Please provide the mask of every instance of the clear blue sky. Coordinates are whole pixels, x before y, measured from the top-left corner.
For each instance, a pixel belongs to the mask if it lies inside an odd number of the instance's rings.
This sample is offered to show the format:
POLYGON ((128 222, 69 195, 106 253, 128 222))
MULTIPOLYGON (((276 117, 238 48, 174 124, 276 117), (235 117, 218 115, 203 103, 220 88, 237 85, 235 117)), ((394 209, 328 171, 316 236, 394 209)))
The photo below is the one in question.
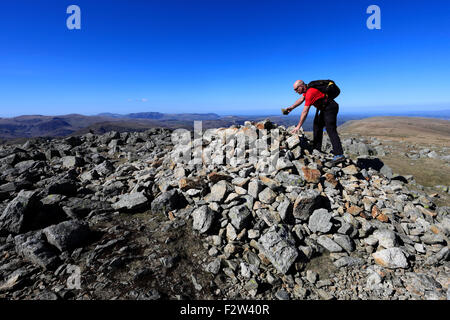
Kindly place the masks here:
POLYGON ((338 100, 342 111, 369 110, 387 110, 425 107, 429 110, 450 107, 450 1, 390 0, 303 1, 189 0, 178 1, 96 0, 54 0, 2 1, 0 9, 0 116, 13 116, 25 114, 64 114, 71 113, 94 114, 102 112, 124 113, 147 111, 174 112, 213 112, 221 114, 273 114, 294 102, 298 97, 291 87, 295 80, 335 79, 343 91, 338 100), (67 30, 66 25, 66 9, 71 3, 81 7, 81 30, 67 30), (381 30, 368 30, 366 7, 376 3, 381 9, 381 30))

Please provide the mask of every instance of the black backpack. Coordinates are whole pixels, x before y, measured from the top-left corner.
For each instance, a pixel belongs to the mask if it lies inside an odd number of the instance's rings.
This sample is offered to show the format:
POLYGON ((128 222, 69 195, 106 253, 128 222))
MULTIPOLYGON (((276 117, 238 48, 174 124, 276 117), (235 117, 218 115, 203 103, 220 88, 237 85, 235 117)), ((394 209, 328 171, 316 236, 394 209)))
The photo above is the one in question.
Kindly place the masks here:
POLYGON ((334 81, 330 80, 315 80, 317 81, 312 81, 307 85, 307 89, 312 88, 314 88, 320 91, 329 97, 327 98, 334 99, 340 94, 340 90, 338 86, 336 85, 334 81))

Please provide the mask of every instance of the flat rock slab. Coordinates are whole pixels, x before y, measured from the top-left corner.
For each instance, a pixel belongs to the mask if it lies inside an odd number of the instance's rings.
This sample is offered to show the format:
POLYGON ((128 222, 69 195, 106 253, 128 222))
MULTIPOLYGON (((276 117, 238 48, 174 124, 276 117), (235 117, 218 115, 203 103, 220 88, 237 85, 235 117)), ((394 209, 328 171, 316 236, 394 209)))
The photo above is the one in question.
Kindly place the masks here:
POLYGON ((138 210, 144 208, 148 204, 148 200, 146 196, 141 192, 134 192, 136 193, 127 194, 120 196, 120 197, 119 201, 113 204, 112 203, 112 208, 116 209, 117 210, 128 210, 126 211, 138 210))
POLYGON ((360 258, 356 257, 345 256, 338 259, 334 262, 334 265, 339 268, 342 267, 346 267, 361 266, 364 264, 364 260, 360 258))
POLYGON ((285 227, 281 225, 274 225, 268 229, 268 230, 258 241, 260 250, 269 260, 280 273, 284 274, 287 272, 298 256, 298 252, 293 237, 285 227))
POLYGON ((327 236, 324 235, 320 236, 319 236, 316 242, 327 250, 331 252, 340 252, 342 251, 342 247, 340 246, 334 241, 327 236))

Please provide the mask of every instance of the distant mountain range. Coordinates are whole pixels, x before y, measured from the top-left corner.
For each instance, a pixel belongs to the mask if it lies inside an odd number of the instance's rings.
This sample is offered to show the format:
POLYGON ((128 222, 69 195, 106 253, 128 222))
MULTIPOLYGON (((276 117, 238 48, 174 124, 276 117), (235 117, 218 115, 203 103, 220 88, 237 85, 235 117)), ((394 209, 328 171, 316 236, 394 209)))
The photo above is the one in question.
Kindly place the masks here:
MULTIPOLYGON (((195 119, 201 121, 203 129, 222 127, 227 127, 235 124, 239 125, 248 120, 253 121, 259 121, 267 118, 279 125, 289 126, 298 124, 300 114, 297 112, 288 116, 279 115, 259 116, 223 116, 213 113, 184 113, 178 114, 154 112, 143 112, 126 114, 102 113, 91 116, 76 114, 72 114, 56 116, 32 115, 26 115, 10 118, 0 118, 0 143, 9 140, 20 140, 38 137, 58 137, 82 134, 89 132, 102 133, 114 130, 119 132, 130 131, 143 131, 153 127, 180 128, 193 129, 195 119)), ((350 120, 362 119, 373 115, 373 113, 341 113, 338 118, 338 126, 350 120)), ((312 111, 303 127, 307 131, 312 130, 314 114, 312 111)), ((450 119, 450 110, 441 112, 439 118, 450 119)), ((423 117, 427 116, 427 111, 416 114, 423 117)))

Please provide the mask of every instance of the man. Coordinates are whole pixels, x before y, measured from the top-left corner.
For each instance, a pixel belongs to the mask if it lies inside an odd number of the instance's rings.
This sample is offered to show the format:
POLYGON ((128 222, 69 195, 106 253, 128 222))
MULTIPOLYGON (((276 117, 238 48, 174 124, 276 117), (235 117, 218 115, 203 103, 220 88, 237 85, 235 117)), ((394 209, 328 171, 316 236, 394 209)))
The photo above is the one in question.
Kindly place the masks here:
POLYGON ((301 79, 294 82, 294 89, 298 94, 303 95, 290 107, 286 108, 286 112, 289 113, 305 101, 305 105, 298 124, 291 132, 293 134, 297 133, 301 128, 308 115, 311 104, 317 108, 314 120, 313 131, 313 140, 314 148, 321 151, 323 135, 323 129, 325 126, 333 148, 334 157, 331 163, 336 164, 344 161, 345 159, 340 139, 337 132, 337 115, 339 110, 339 106, 333 99, 329 99, 324 93, 315 88, 307 88, 307 86, 301 79))

